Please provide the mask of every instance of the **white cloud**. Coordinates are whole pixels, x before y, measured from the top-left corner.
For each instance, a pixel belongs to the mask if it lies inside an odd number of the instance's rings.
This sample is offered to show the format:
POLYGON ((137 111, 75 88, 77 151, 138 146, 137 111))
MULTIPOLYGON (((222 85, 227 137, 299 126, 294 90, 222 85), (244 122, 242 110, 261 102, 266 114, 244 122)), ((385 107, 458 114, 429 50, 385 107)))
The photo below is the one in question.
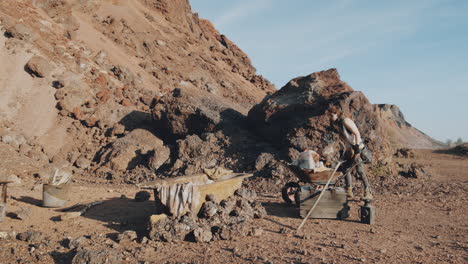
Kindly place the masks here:
POLYGON ((241 1, 230 9, 220 15, 214 21, 214 25, 219 29, 221 29, 240 20, 241 19, 254 14, 263 9, 270 7, 272 0, 253 0, 249 1, 241 1))

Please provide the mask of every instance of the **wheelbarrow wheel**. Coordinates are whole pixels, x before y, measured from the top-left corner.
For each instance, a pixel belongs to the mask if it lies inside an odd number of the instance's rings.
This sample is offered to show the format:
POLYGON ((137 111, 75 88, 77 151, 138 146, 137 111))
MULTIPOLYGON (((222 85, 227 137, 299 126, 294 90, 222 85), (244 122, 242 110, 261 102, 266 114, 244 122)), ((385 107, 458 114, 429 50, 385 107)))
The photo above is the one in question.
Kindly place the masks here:
POLYGON ((288 182, 282 189, 282 197, 285 202, 289 204, 295 203, 296 197, 296 193, 298 193, 300 189, 300 185, 298 183, 294 182, 288 182))

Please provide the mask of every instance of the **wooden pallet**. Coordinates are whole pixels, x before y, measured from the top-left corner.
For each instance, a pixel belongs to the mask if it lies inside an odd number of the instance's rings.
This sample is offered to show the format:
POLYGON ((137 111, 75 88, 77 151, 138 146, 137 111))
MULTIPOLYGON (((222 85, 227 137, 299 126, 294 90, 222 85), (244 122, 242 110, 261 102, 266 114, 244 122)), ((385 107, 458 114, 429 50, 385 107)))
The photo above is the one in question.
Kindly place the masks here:
MULTIPOLYGON (((349 208, 347 204, 346 193, 344 189, 340 187, 331 187, 327 189, 309 218, 328 219, 343 219, 348 217, 348 212, 349 208)), ((309 186, 301 187, 300 195, 299 195, 301 203, 300 202, 299 213, 301 218, 304 218, 308 213, 317 199, 320 193, 321 192, 314 189, 316 188, 309 186)))

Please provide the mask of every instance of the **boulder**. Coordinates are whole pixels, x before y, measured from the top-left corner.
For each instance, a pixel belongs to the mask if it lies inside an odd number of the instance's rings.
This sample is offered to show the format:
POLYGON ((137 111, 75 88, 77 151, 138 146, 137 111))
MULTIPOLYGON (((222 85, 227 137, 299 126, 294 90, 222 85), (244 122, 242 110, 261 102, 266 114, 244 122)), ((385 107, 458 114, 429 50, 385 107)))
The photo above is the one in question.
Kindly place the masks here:
POLYGON ((205 132, 212 132, 221 128, 222 124, 228 122, 233 119, 242 118, 241 114, 233 110, 228 110, 230 105, 221 98, 206 92, 187 88, 176 88, 173 92, 166 95, 155 102, 152 113, 158 127, 162 128, 167 135, 176 138, 180 138, 192 134, 200 135, 205 132))
POLYGON ((122 242, 126 242, 136 240, 137 238, 137 233, 135 231, 131 230, 128 230, 118 235, 117 240, 122 243, 122 242))
POLYGON ((98 155, 99 157, 99 162, 100 166, 109 166, 112 170, 121 171, 132 169, 141 164, 147 164, 149 158, 157 153, 157 163, 162 164, 169 159, 170 151, 164 144, 162 140, 161 140, 149 131, 144 129, 135 129, 123 137, 118 139, 108 147, 102 149, 98 155))
POLYGON ((6 36, 13 37, 18 39, 27 41, 31 42, 37 39, 38 35, 28 26, 22 23, 19 23, 14 25, 6 27, 5 34, 6 36))
POLYGON ((213 236, 211 230, 211 229, 212 228, 204 226, 206 227, 197 227, 194 231, 194 238, 196 242, 200 242, 204 243, 209 242, 211 241, 213 236))
POLYGON ((181 241, 185 240, 188 235, 193 232, 196 227, 197 227, 194 219, 188 216, 184 216, 179 219, 173 219, 165 218, 155 222, 151 221, 150 227, 149 238, 156 241, 173 242, 181 241))
MULTIPOLYGON (((282 148, 287 152, 291 148, 301 151, 305 148, 312 147, 320 152, 325 149, 333 149, 330 159, 337 159, 340 151, 339 134, 333 128, 329 109, 333 106, 340 108, 344 114, 350 116, 356 123, 362 135, 371 151, 379 153, 389 151, 388 142, 381 127, 379 118, 375 112, 373 106, 361 92, 354 91, 351 87, 341 80, 335 68, 326 71, 318 72, 305 76, 296 78, 292 80, 278 91, 265 97, 263 101, 252 108, 248 114, 248 119, 253 129, 260 135, 272 143, 282 148)), ((258 166, 261 167, 261 161, 258 166)))
POLYGON ((218 209, 218 207, 216 203, 211 201, 206 201, 202 206, 200 210, 199 216, 205 218, 209 218, 213 216, 217 213, 218 209))
POLYGON ((84 157, 85 156, 80 156, 75 162, 76 167, 83 169, 87 169, 91 164, 91 161, 84 157))
POLYGON ((33 56, 27 63, 25 67, 25 68, 28 72, 34 76, 39 77, 45 77, 49 75, 53 69, 53 67, 52 63, 48 60, 40 56, 33 56))
POLYGON ((30 230, 32 231, 28 231, 21 233, 19 233, 17 237, 19 239, 17 240, 25 241, 31 243, 38 243, 42 242, 45 238, 45 236, 42 232, 38 231, 34 231, 30 230))
POLYGON ((73 239, 69 239, 68 242, 68 248, 70 249, 74 249, 82 247, 87 243, 88 239, 82 236, 83 237, 78 237, 73 239))

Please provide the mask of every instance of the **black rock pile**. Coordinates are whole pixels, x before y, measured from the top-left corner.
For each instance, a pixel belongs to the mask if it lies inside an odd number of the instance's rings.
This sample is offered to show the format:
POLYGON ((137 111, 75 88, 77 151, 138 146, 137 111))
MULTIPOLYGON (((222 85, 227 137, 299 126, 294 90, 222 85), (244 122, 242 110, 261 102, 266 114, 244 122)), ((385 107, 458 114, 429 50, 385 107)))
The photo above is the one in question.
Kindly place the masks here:
POLYGON ((234 196, 220 202, 216 201, 212 195, 208 195, 198 214, 198 218, 187 215, 177 218, 167 218, 150 225, 149 230, 149 236, 152 240, 170 242, 188 240, 186 241, 207 242, 217 240, 233 240, 239 237, 254 235, 261 233, 259 228, 252 227, 252 220, 255 218, 261 218, 266 215, 266 211, 260 202, 255 201, 256 195, 255 191, 244 189, 243 188, 236 191, 234 196))

